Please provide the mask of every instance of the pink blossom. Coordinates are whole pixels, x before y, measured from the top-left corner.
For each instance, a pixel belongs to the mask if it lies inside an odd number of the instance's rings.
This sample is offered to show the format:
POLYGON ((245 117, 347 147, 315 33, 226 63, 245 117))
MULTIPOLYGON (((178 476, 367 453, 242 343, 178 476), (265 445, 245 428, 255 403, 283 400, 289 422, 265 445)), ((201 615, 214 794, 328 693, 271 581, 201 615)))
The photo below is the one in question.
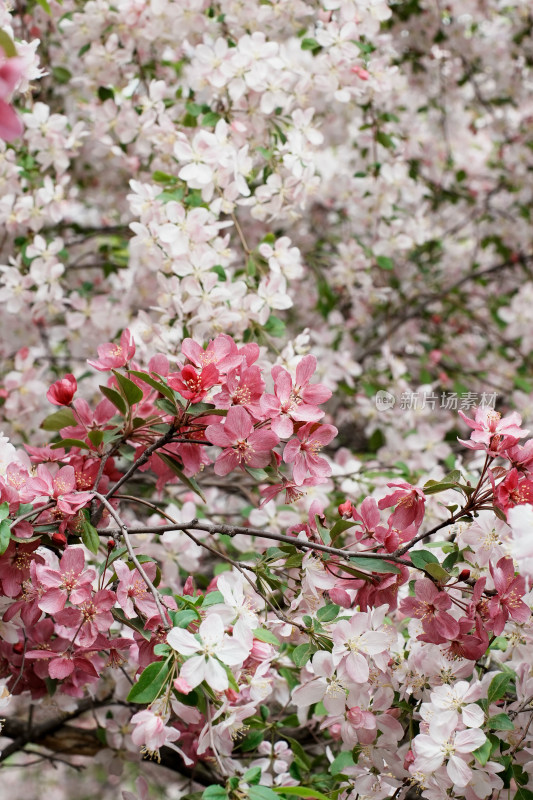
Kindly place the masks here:
POLYGON ((500 635, 504 628, 506 620, 510 617, 517 622, 523 623, 528 621, 531 616, 531 611, 521 598, 526 592, 526 585, 524 576, 515 576, 513 561, 511 557, 502 557, 494 567, 492 563, 489 564, 490 572, 492 576, 497 594, 490 598, 489 611, 495 635, 500 635))
POLYGON ((131 719, 130 723, 134 727, 131 736, 133 742, 138 746, 142 746, 142 752, 158 758, 160 748, 164 746, 170 747, 180 754, 186 764, 189 765, 193 763, 183 752, 182 750, 173 744, 176 740, 180 738, 180 733, 176 728, 166 725, 161 716, 149 709, 145 709, 135 714, 131 719))
POLYGON ((519 439, 527 435, 529 431, 521 428, 522 418, 517 412, 513 412, 502 419, 501 414, 489 406, 479 406, 475 412, 475 419, 473 420, 466 416, 462 410, 458 412, 467 425, 473 429, 469 441, 458 439, 462 444, 471 449, 484 449, 498 447, 504 440, 506 449, 515 446, 519 439))
POLYGON ((309 422, 297 430, 297 438, 289 441, 284 448, 283 459, 286 463, 293 464, 293 480, 298 485, 302 485, 307 473, 314 477, 322 478, 331 475, 331 468, 328 462, 322 457, 318 456, 318 452, 337 435, 337 428, 331 425, 320 425, 316 423, 309 422))
POLYGON ((64 608, 67 599, 76 606, 88 600, 91 594, 91 585, 96 577, 96 570, 91 567, 84 571, 85 561, 83 550, 78 547, 67 547, 61 557, 59 571, 43 565, 38 565, 36 571, 38 580, 45 590, 38 603, 39 608, 48 613, 54 614, 64 608))
POLYGON ((401 531, 414 524, 416 529, 418 529, 423 519, 425 511, 425 496, 422 490, 403 481, 393 483, 387 483, 388 487, 398 487, 395 491, 380 500, 378 504, 379 509, 384 509, 396 505, 396 509, 392 514, 389 519, 390 524, 401 531))
POLYGON ((74 395, 77 390, 77 383, 75 377, 71 374, 67 374, 61 379, 57 381, 51 386, 47 392, 47 398, 52 404, 60 406, 67 406, 71 404, 74 395))
POLYGON ((88 364, 100 371, 106 371, 126 366, 133 357, 136 349, 133 338, 129 330, 125 329, 122 333, 120 339, 120 344, 107 343, 100 345, 97 349, 99 358, 96 360, 88 360, 88 364))
POLYGON ((258 468, 267 466, 271 459, 271 451, 279 442, 278 436, 271 431, 259 429, 255 431, 250 414, 241 406, 232 406, 229 410, 224 423, 209 425, 205 432, 206 437, 211 443, 223 448, 223 452, 217 457, 214 469, 216 474, 224 476, 240 465, 258 468))
POLYGON ((416 581, 415 586, 415 597, 408 597, 403 599, 400 604, 400 611, 405 614, 422 620, 422 625, 428 641, 439 643, 456 638, 459 634, 459 623, 447 611, 452 605, 452 601, 446 592, 439 591, 431 580, 424 578, 416 581))
POLYGON ((23 130, 22 122, 8 102, 12 93, 25 70, 25 64, 22 58, 15 57, 7 58, 2 47, 0 47, 0 138, 9 142, 15 139, 21 135, 23 130))
POLYGON ((53 475, 45 464, 39 464, 37 468, 37 477, 29 480, 27 484, 28 490, 32 493, 34 498, 45 497, 56 500, 57 508, 67 515, 73 515, 89 502, 93 496, 91 492, 78 492, 77 490, 74 467, 68 465, 61 468, 53 475))
POLYGON ((219 382, 219 373, 213 363, 208 364, 198 373, 192 365, 186 365, 179 373, 171 373, 168 377, 168 385, 173 389, 179 392, 183 398, 194 403, 199 402, 205 398, 209 390, 219 382))

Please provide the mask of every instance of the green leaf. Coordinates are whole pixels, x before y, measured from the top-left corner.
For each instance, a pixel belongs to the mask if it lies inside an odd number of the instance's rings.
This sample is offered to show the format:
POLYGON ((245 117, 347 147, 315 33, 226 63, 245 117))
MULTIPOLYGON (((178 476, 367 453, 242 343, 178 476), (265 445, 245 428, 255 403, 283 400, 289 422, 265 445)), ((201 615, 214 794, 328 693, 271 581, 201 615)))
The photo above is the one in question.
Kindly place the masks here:
POLYGON ((376 135, 376 141, 384 147, 388 149, 394 149, 394 143, 393 139, 389 135, 382 131, 378 131, 376 135))
POLYGON ((259 468, 255 468, 245 467, 246 471, 258 482, 267 480, 269 477, 268 473, 263 469, 259 468))
POLYGON ((376 261, 377 265, 382 269, 390 271, 394 269, 394 264, 393 260, 389 257, 383 256, 377 256, 376 261))
POLYGON ((330 765, 329 770, 332 775, 336 775, 342 773, 345 768, 353 766, 354 764, 353 756, 351 751, 344 751, 339 754, 330 765))
POLYGON ((312 38, 304 38, 301 43, 301 49, 313 52, 317 52, 322 49, 321 45, 318 43, 316 39, 312 38))
POLYGON ((7 502, 3 502, 5 503, 0 504, 0 521, 6 520, 9 515, 9 503, 7 502))
POLYGON ((296 647, 292 654, 292 658, 294 663, 297 667, 302 667, 308 662, 312 655, 316 651, 312 644, 304 643, 296 647))
POLYGON ((273 790, 268 787, 262 785, 250 786, 248 793, 250 800, 278 800, 278 796, 273 790))
POLYGON ((533 800, 533 792, 523 787, 519 787, 517 791, 514 796, 513 800, 533 800))
POLYGON ((200 496, 204 503, 208 503, 196 481, 193 477, 187 477, 178 464, 173 458, 158 451, 157 456, 177 475, 181 482, 198 495, 200 496))
POLYGON ((77 423, 73 413, 71 409, 66 407, 58 410, 45 418, 41 424, 41 429, 48 431, 58 431, 69 426, 75 426, 77 423))
POLYGON ((490 757, 492 749, 492 744, 488 738, 481 747, 476 750, 472 753, 478 762, 483 766, 487 763, 490 757))
POLYGON ((212 785, 207 787, 204 791, 202 795, 202 800, 227 800, 228 796, 226 790, 222 786, 218 785, 212 785))
POLYGON ((170 612, 172 617, 173 625, 180 628, 187 628, 190 623, 200 619, 199 613, 192 609, 183 609, 185 610, 170 612))
POLYGON ((51 68, 52 76, 57 83, 61 84, 65 84, 69 82, 72 76, 70 71, 64 67, 60 66, 56 66, 51 68))
POLYGON ((275 338, 283 338, 285 334, 286 328, 285 323, 281 320, 273 315, 270 315, 267 321, 263 327, 266 332, 275 338))
POLYGON ((434 554, 429 551, 425 550, 414 550, 409 553, 413 566, 421 569, 425 569, 426 565, 429 563, 439 564, 439 560, 434 554))
POLYGON ((488 718, 487 723, 488 727, 494 730, 499 730, 503 731, 510 730, 514 730, 514 725, 509 716, 505 713, 501 713, 488 718))
POLYGON ((349 528, 354 526, 356 523, 352 520, 348 520, 340 519, 334 524, 330 531, 331 540, 334 541, 334 539, 349 528))
POLYGON ((333 603, 331 603, 323 607, 318 610, 316 615, 317 619, 321 622, 330 622, 338 616, 340 610, 340 606, 333 603))
POLYGON ((7 58, 15 57, 17 54, 14 44, 12 40, 6 32, 0 29, 0 44, 7 58))
POLYGON ((123 393, 129 405, 131 406, 141 401, 143 397, 143 392, 135 383, 127 378, 119 372, 115 370, 112 370, 123 393))
POLYGON ((509 673, 499 673, 492 679, 488 689, 487 698, 489 704, 493 703, 502 698, 506 693, 513 676, 509 673))
POLYGON ((88 432, 88 437, 95 448, 98 448, 102 443, 104 439, 104 432, 100 430, 93 430, 88 432))
POLYGON ((202 608, 208 607, 215 604, 224 603, 224 598, 222 594, 218 589, 214 591, 210 592, 204 597, 202 604, 202 608))
POLYGON ((90 522, 84 513, 81 525, 81 538, 83 543, 93 554, 97 554, 100 541, 98 532, 94 526, 90 522))
POLYGON ((242 777, 243 781, 250 784, 258 784, 260 780, 262 773, 261 767, 252 767, 245 772, 242 777))
POLYGON ((210 111, 202 116, 201 121, 202 126, 214 127, 221 118, 219 114, 213 111, 210 111))
POLYGON ((261 641, 272 644, 276 646, 280 646, 280 640, 269 630, 261 628, 257 628, 253 630, 253 634, 255 638, 261 641))
POLYGON ((301 786, 288 786, 274 787, 273 791, 281 794, 306 798, 307 797, 317 798, 317 800, 331 800, 331 798, 317 790, 301 786))
POLYGON ((238 746, 242 752, 249 752, 255 750, 258 746, 264 739, 265 733, 263 730, 251 730, 240 742, 238 746))
POLYGON ((450 482, 446 482, 442 481, 440 482, 431 480, 424 484, 423 489, 425 495, 429 495, 441 492, 452 489, 457 489, 456 483, 450 482))
POLYGON ((51 449, 57 449, 64 448, 77 447, 83 449, 90 449, 86 442, 76 439, 67 438, 55 443, 50 445, 51 449))
POLYGON ((439 564, 430 563, 425 566, 424 571, 437 581, 441 583, 445 583, 450 579, 450 574, 439 564))
POLYGON ((127 413, 127 407, 125 402, 122 396, 115 390, 109 387, 100 384, 99 388, 103 395, 125 416, 127 413))
POLYGON ((175 403, 175 396, 173 390, 164 383, 143 372, 135 370, 128 370, 128 373, 133 375, 143 382, 155 389, 172 402, 175 403))
POLYGON ((170 659, 153 663, 146 667, 136 684, 134 684, 127 697, 127 701, 136 703, 145 704, 153 702, 161 692, 168 679, 170 673, 171 667, 170 659))
POLYGON ((370 558, 354 556, 350 556, 350 563, 353 563, 362 568, 373 572, 382 573, 390 573, 399 574, 400 570, 397 566, 380 558, 370 558))
POLYGON ((5 519, 0 523, 0 555, 3 555, 6 551, 9 545, 11 537, 11 528, 9 520, 5 519))

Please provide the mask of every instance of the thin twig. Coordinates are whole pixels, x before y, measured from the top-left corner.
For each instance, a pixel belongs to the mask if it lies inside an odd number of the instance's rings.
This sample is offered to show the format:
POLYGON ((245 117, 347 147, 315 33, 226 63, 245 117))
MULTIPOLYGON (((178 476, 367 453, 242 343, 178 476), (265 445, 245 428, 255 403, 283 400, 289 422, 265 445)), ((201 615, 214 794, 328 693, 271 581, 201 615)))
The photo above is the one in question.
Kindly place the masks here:
POLYGON ((148 587, 154 599, 164 627, 168 630, 170 627, 162 605, 159 593, 148 576, 135 554, 129 536, 128 529, 109 502, 106 497, 97 492, 94 492, 95 497, 105 506, 119 527, 120 532, 124 540, 130 558, 148 587))

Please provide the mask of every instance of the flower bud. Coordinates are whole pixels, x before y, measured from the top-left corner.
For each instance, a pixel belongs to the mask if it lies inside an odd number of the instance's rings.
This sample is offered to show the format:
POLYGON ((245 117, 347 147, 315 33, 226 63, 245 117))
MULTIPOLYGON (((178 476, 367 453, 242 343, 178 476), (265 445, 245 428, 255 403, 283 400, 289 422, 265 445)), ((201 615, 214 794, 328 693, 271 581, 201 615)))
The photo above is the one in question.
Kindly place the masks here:
POLYGON ((47 392, 46 396, 50 403, 59 406, 69 406, 77 390, 77 383, 75 377, 71 374, 67 374, 61 379, 52 384, 47 392))

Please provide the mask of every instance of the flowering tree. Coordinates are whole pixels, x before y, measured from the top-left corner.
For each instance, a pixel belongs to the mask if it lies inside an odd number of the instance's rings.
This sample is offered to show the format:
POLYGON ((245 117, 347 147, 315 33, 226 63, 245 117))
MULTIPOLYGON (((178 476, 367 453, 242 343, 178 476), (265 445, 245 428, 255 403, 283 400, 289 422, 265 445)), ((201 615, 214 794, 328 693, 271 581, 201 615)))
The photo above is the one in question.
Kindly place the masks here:
POLYGON ((530 3, 351 0, 150 0, 39 0, 0 7, 0 184, 1 250, 0 637, 1 768, 6 787, 29 787, 36 776, 59 797, 185 797, 189 800, 403 798, 533 799, 532 591, 533 445, 521 416, 531 416, 531 132, 532 25, 530 3))

